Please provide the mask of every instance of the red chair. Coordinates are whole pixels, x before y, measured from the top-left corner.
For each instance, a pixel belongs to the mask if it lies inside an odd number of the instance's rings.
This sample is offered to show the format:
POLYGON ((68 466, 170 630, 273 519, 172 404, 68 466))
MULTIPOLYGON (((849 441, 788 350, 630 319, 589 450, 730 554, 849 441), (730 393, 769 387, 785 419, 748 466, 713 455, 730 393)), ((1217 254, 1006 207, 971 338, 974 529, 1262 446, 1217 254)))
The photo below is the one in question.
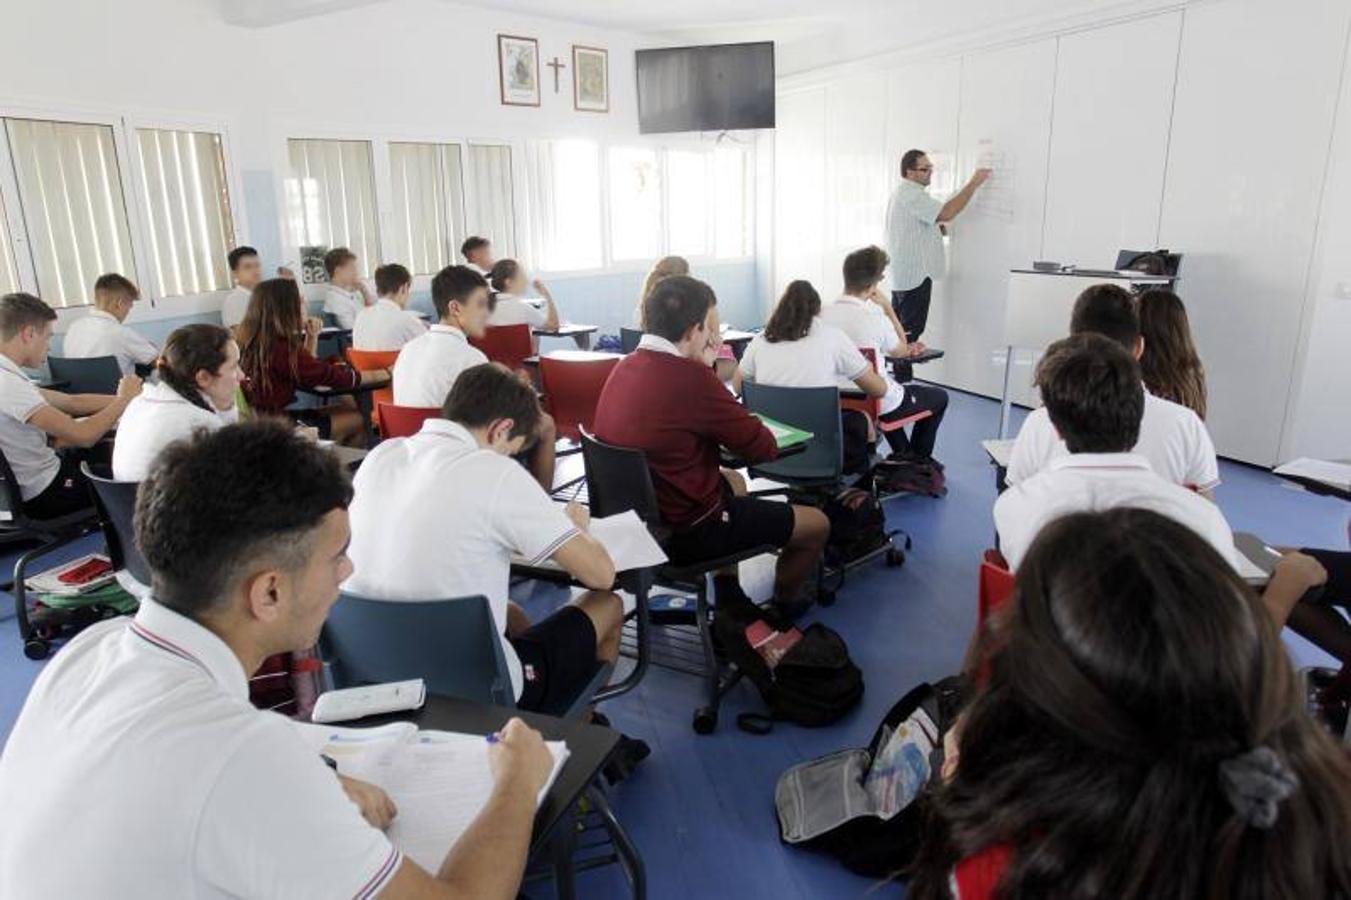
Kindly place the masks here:
POLYGON ((539 359, 539 370, 545 409, 554 418, 558 436, 580 441, 581 430, 592 431, 599 397, 608 377, 621 357, 617 355, 584 351, 559 351, 539 359))
MULTIPOLYGON (((932 411, 924 410, 903 418, 890 421, 884 421, 880 419, 881 398, 862 397, 841 397, 841 409, 862 412, 870 421, 870 438, 875 440, 879 432, 886 433, 900 429, 932 416, 932 411)), ((874 348, 859 348, 861 353, 869 360, 875 370, 878 370, 877 354, 874 348)))
MULTIPOLYGON (((348 362, 354 368, 360 371, 386 370, 391 372, 399 354, 399 350, 387 351, 364 351, 348 347, 345 352, 348 362)), ((383 433, 378 409, 381 404, 394 404, 392 384, 374 391, 372 395, 372 402, 377 406, 373 418, 374 425, 383 433)))
POLYGON ((436 407, 408 407, 382 402, 377 405, 377 412, 383 425, 382 434, 384 438, 408 437, 417 433, 427 419, 441 417, 441 409, 436 407))
POLYGON ((978 608, 978 629, 983 629, 991 616, 1005 605, 1013 595, 1015 584, 1015 576, 1008 568, 1007 562, 998 550, 991 549, 986 551, 980 568, 978 608))
POLYGON ((535 354, 533 339, 530 326, 526 324, 517 324, 502 326, 488 326, 482 338, 469 338, 469 343, 482 351, 491 361, 501 363, 516 372, 524 367, 524 360, 535 354))

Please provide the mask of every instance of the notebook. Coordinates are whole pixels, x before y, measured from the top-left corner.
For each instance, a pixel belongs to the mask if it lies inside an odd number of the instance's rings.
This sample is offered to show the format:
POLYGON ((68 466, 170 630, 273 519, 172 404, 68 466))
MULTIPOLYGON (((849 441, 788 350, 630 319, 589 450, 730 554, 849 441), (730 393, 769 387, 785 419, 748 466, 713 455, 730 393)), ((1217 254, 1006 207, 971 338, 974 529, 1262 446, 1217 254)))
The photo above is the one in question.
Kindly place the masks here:
MULTIPOLYGON (((614 563, 616 572, 620 572, 659 565, 666 562, 668 558, 647 527, 633 510, 602 518, 592 518, 586 531, 604 546, 614 563)), ((532 565, 522 557, 513 556, 513 564, 538 568, 561 568, 550 560, 532 565)))
POLYGON ((806 432, 755 412, 756 417, 771 431, 780 450, 807 442, 814 436, 811 432, 806 432))
MULTIPOLYGON (((373 728, 347 728, 296 722, 303 739, 316 751, 336 761, 340 774, 378 785, 391 797, 399 812, 386 833, 393 844, 430 873, 438 872, 446 854, 487 803, 495 784, 488 761, 489 744, 484 736, 438 731, 419 731, 415 725, 404 722, 373 728)), ((536 802, 542 803, 570 754, 564 741, 545 742, 554 760, 554 767, 536 802)))

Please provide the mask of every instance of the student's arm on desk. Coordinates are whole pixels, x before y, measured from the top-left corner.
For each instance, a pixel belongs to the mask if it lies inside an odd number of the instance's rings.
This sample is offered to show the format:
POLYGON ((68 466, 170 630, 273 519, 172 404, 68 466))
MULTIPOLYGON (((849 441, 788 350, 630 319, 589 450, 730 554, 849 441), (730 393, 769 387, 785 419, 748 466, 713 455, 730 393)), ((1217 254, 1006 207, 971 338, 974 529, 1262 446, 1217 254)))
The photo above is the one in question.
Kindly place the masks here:
POLYGON ((885 378, 875 370, 869 368, 868 371, 853 380, 855 385, 871 398, 882 398, 887 392, 887 386, 885 378))
POLYGON ((65 445, 88 447, 98 442, 116 423, 129 402, 141 392, 141 380, 133 375, 121 377, 116 396, 96 395, 63 395, 58 392, 41 391, 49 405, 40 407, 28 418, 28 423, 42 430, 65 445), (84 418, 75 418, 71 416, 88 416, 84 418))
POLYGON ((1262 603, 1267 609, 1278 629, 1284 626, 1293 608, 1308 591, 1326 583, 1328 576, 1323 566, 1314 558, 1298 551, 1292 551, 1282 555, 1275 565, 1271 578, 1262 594, 1262 603))
POLYGON ((511 900, 517 896, 524 872, 539 793, 553 769, 553 759, 540 734, 516 718, 509 721, 488 753, 497 784, 492 796, 466 832, 450 848, 435 878, 407 857, 380 896, 382 900, 511 900))
POLYGON ((613 586, 616 573, 614 563, 604 545, 588 533, 589 513, 585 508, 574 502, 568 504, 566 512, 580 531, 553 554, 552 559, 588 588, 595 590, 608 590, 613 586))
POLYGON ((751 464, 769 461, 778 456, 778 447, 772 432, 733 397, 714 377, 712 381, 716 388, 705 396, 691 398, 692 403, 703 406, 703 434, 739 458, 751 464))

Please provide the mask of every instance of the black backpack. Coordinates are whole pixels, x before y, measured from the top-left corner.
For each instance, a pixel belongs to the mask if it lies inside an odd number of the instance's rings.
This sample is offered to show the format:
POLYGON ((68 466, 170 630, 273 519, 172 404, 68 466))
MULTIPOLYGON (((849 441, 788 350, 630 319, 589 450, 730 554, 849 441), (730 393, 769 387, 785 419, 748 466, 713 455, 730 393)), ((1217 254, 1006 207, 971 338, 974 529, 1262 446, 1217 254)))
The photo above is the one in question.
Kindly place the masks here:
POLYGON ((740 607, 719 605, 714 622, 715 631, 727 659, 756 687, 768 708, 768 714, 744 713, 738 716, 738 726, 753 734, 769 734, 776 719, 811 727, 832 724, 854 708, 863 697, 864 685, 861 670, 853 663, 843 638, 829 627, 816 623, 803 628, 801 640, 786 652, 773 671, 745 637, 745 628, 760 618, 779 632, 788 628, 772 612, 753 606, 740 607))
POLYGON ((903 696, 887 713, 867 747, 844 750, 789 768, 779 779, 774 793, 782 841, 834 856, 855 873, 871 877, 886 877, 912 863, 923 839, 926 791, 940 776, 944 757, 943 738, 960 711, 963 698, 963 681, 952 676, 934 685, 924 682, 903 696), (878 760, 884 748, 890 753, 889 760, 878 760), (888 771, 873 771, 880 765, 889 767, 888 771), (877 776, 870 791, 870 776, 877 776))
POLYGON ((838 570, 889 543, 891 537, 886 528, 886 517, 878 501, 868 492, 855 488, 850 488, 831 498, 822 508, 830 521, 831 530, 824 554, 824 562, 828 570, 838 570))
POLYGON ((937 498, 945 496, 947 492, 944 469, 933 461, 902 460, 889 460, 878 465, 873 471, 878 491, 885 495, 908 493, 926 495, 937 498))

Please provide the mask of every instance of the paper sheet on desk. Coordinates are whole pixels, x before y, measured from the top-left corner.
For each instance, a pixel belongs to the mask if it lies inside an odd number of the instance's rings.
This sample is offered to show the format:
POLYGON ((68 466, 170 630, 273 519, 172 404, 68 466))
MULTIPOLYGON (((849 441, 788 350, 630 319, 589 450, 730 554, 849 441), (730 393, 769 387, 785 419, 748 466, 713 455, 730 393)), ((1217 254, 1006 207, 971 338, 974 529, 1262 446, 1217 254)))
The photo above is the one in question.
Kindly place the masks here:
POLYGON ((1338 487, 1344 490, 1351 490, 1351 463, 1338 462, 1308 458, 1298 458, 1277 467, 1273 470, 1275 474, 1304 478, 1338 487))
MULTIPOLYGON (((306 742, 335 761, 341 774, 378 785, 391 797, 399 812, 386 834, 403 852, 429 872, 437 872, 448 850, 470 825, 491 796, 494 781, 489 764, 489 745, 483 736, 437 731, 419 731, 409 722, 375 728, 359 729, 297 723, 306 742)), ((542 803, 570 754, 564 741, 545 742, 554 758, 554 768, 536 801, 542 803)))
POLYGON ((588 529, 589 533, 605 546, 615 565, 616 571, 623 571, 654 566, 666 562, 668 558, 637 514, 632 509, 620 514, 591 520, 588 529))

